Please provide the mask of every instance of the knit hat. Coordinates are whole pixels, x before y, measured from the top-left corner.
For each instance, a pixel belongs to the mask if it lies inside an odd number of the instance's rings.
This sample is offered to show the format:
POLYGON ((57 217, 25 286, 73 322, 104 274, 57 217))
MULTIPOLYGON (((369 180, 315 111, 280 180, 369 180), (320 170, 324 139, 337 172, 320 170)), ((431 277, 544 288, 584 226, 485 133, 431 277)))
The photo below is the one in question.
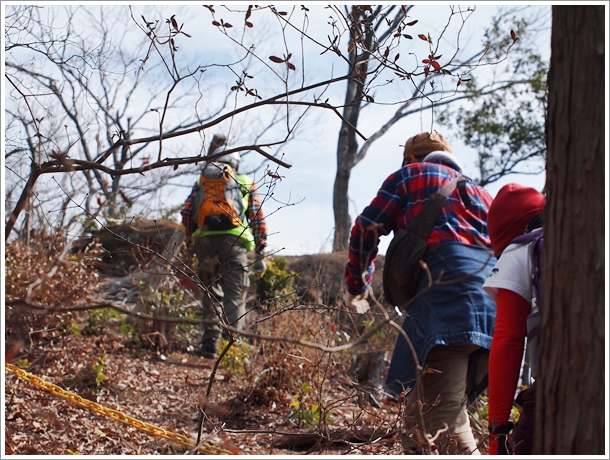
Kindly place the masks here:
POLYGON ((452 153, 452 149, 448 140, 440 134, 436 132, 422 132, 408 139, 405 144, 404 151, 404 158, 405 162, 409 160, 411 155, 419 159, 433 151, 444 151, 452 153))
POLYGON ((435 151, 428 154, 423 158, 422 162, 436 163, 451 167, 458 172, 461 173, 463 169, 463 167, 459 160, 453 155, 447 152, 443 151, 435 151))
POLYGON ((497 258, 513 239, 524 233, 527 226, 531 219, 543 211, 545 204, 545 196, 533 188, 525 187, 515 183, 509 183, 501 188, 489 208, 487 224, 492 247, 497 258))
MULTIPOLYGON (((237 152, 233 152, 226 155, 220 156, 216 161, 220 162, 221 163, 229 164, 235 171, 238 171, 241 161, 241 157, 239 153, 237 152)), ((221 152, 216 152, 219 153, 221 152)))

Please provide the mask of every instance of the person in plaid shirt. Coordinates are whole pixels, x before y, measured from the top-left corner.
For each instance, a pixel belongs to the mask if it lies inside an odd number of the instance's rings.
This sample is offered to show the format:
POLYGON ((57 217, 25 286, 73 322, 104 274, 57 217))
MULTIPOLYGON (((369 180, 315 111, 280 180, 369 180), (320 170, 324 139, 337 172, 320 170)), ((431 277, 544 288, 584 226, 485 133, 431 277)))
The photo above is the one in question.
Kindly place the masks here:
MULTIPOLYGON (((496 314, 495 304, 481 287, 495 264, 487 229, 487 214, 492 198, 484 189, 471 181, 466 182, 467 198, 463 198, 457 189, 449 196, 428 240, 428 250, 425 259, 433 279, 449 283, 437 284, 416 297, 402 327, 409 338, 412 349, 400 333, 398 337, 386 379, 388 393, 407 398, 407 430, 411 435, 405 445, 406 453, 423 452, 431 446, 416 434, 424 431, 433 437, 447 425, 447 433, 457 438, 460 452, 479 453, 469 422, 466 404, 486 388, 487 363, 496 314), (423 402, 421 410, 417 404, 423 402)), ((399 230, 419 212, 430 195, 452 179, 460 176, 462 169, 447 139, 438 133, 422 132, 406 141, 403 166, 387 178, 371 203, 357 218, 352 228, 349 243, 349 259, 345 267, 346 288, 346 304, 361 313, 368 309, 367 297, 375 271, 375 261, 380 237, 399 230)), ((422 269, 418 283, 418 293, 428 287, 428 274, 422 269)))
MULTIPOLYGON (((242 225, 226 229, 199 228, 197 221, 194 200, 201 185, 201 177, 195 184, 181 211, 183 228, 187 237, 187 241, 191 241, 198 261, 198 276, 207 289, 202 299, 204 321, 202 338, 197 350, 201 357, 215 360, 218 350, 218 342, 222 334, 222 328, 216 324, 210 324, 209 320, 218 321, 238 329, 244 329, 246 310, 246 296, 250 282, 248 274, 248 251, 255 251, 256 257, 252 270, 261 277, 265 270, 264 252, 267 244, 267 228, 256 184, 247 175, 237 173, 241 159, 238 153, 232 153, 220 157, 215 161, 230 165, 237 174, 229 179, 241 190, 238 194, 243 202, 234 209, 242 209, 243 215, 239 216, 242 225)), ((211 163, 204 167, 212 167, 211 163)))

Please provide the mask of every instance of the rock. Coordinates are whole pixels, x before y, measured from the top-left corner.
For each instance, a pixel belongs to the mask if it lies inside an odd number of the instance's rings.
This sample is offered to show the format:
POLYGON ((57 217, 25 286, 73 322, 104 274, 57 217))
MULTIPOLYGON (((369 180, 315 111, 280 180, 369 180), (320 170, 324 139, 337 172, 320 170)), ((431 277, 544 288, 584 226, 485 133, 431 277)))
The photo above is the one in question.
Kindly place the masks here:
POLYGON ((166 219, 153 220, 140 219, 129 222, 105 227, 91 236, 102 245, 104 253, 100 258, 99 268, 101 272, 115 276, 123 276, 135 268, 147 265, 156 258, 156 254, 162 254, 175 232, 179 226, 176 222, 166 219))
MULTIPOLYGON (((345 281, 345 265, 348 259, 348 253, 344 252, 298 256, 285 256, 289 269, 299 274, 297 285, 301 298, 304 298, 314 303, 326 305, 334 305, 342 302, 346 286, 345 281)), ((372 285, 374 294, 379 301, 383 303, 383 286, 382 279, 384 256, 378 256, 375 262, 376 270, 372 285)))

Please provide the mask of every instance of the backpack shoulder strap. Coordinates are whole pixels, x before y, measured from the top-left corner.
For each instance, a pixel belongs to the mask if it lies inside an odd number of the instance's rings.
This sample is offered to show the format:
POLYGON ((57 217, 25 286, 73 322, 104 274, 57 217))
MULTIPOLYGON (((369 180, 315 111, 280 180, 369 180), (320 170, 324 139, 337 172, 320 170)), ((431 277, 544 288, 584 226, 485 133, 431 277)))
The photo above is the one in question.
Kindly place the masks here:
POLYGON ((544 235, 543 228, 539 228, 532 231, 518 236, 512 240, 509 244, 517 243, 528 243, 540 240, 544 235))
POLYGON ((472 205, 472 201, 470 197, 467 192, 466 185, 470 180, 468 177, 461 175, 458 180, 457 187, 460 194, 462 200, 466 208, 470 208, 472 205))
POLYGON ((426 241, 434 227, 434 225, 448 197, 452 194, 459 182, 460 178, 453 178, 446 183, 437 191, 432 194, 417 215, 406 224, 405 228, 408 228, 410 232, 426 241))

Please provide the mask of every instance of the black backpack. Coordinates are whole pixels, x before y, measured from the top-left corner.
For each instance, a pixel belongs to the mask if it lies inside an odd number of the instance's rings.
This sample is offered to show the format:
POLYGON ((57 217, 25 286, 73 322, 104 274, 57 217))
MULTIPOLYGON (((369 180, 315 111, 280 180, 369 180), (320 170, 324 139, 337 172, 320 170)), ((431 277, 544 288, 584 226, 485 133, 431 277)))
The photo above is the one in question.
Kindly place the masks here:
POLYGON ((532 300, 531 298, 532 309, 527 318, 527 340, 530 353, 531 366, 535 373, 538 368, 538 347, 536 339, 540 322, 541 309, 543 308, 542 289, 542 250, 544 246, 544 231, 541 227, 519 236, 510 242, 510 244, 527 244, 529 253, 530 261, 532 265, 532 300))
POLYGON ((386 301, 406 312, 408 304, 417 292, 418 281, 421 270, 421 264, 427 252, 427 241, 434 227, 436 221, 449 195, 458 187, 462 200, 467 208, 471 205, 471 200, 466 191, 465 185, 470 179, 464 176, 460 176, 454 180, 449 181, 445 186, 432 194, 419 213, 401 229, 397 231, 388 248, 385 259, 383 274, 383 288, 386 301))
POLYGON ((540 313, 543 304, 542 293, 542 285, 541 278, 543 258, 544 232, 542 228, 539 228, 519 236, 512 240, 510 244, 523 244, 527 243, 529 246, 529 253, 532 269, 531 277, 532 283, 532 297, 531 301, 532 307, 532 311, 528 317, 528 340, 533 340, 536 336, 538 332, 538 325, 540 313))

